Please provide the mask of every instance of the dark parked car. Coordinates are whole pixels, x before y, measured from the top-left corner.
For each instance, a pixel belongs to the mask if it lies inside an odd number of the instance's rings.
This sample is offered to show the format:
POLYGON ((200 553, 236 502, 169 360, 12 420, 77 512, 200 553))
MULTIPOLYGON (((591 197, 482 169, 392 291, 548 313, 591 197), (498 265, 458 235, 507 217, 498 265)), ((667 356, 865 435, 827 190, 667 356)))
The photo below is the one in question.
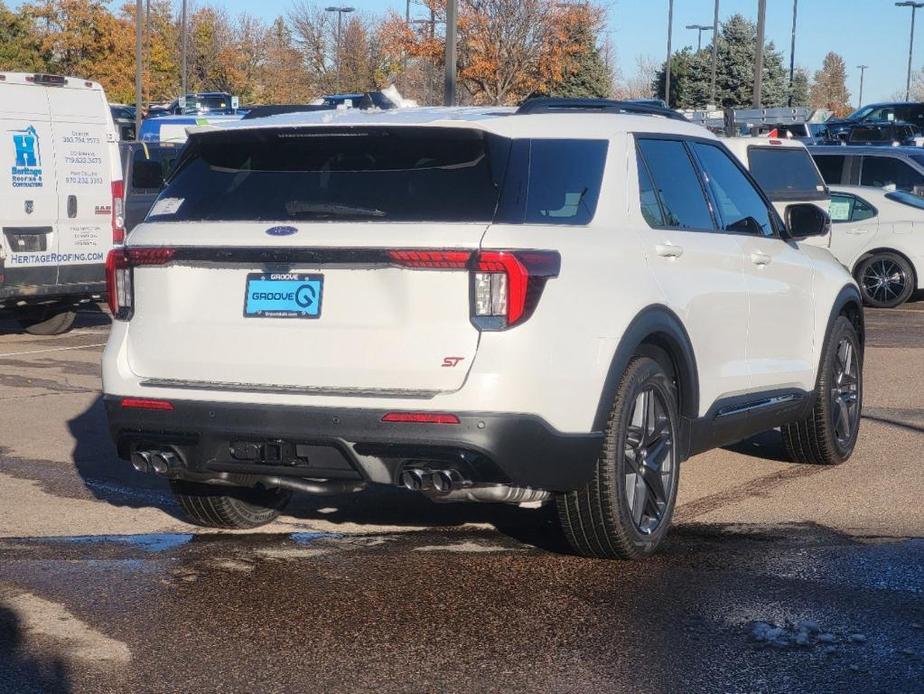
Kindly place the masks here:
POLYGON ((135 139, 135 108, 119 104, 110 104, 110 111, 121 141, 130 141, 135 139))
POLYGON ((904 147, 852 146, 836 147, 818 145, 808 147, 827 185, 845 185, 881 188, 894 185, 895 189, 924 194, 924 149, 916 147, 904 147))
POLYGON ((145 218, 163 186, 165 178, 172 168, 184 145, 176 143, 159 143, 125 142, 120 144, 123 175, 125 182, 125 230, 127 234, 145 218))
POLYGON ((820 144, 842 144, 868 146, 896 146, 900 145, 917 146, 915 138, 920 136, 920 131, 914 126, 910 124, 890 121, 868 122, 846 126, 839 126, 833 129, 826 129, 820 144))
POLYGON ((919 130, 924 130, 924 103, 914 102, 874 103, 863 107, 841 119, 832 118, 825 122, 832 137, 837 138, 841 132, 846 132, 852 126, 861 124, 872 123, 893 122, 909 124, 919 130))

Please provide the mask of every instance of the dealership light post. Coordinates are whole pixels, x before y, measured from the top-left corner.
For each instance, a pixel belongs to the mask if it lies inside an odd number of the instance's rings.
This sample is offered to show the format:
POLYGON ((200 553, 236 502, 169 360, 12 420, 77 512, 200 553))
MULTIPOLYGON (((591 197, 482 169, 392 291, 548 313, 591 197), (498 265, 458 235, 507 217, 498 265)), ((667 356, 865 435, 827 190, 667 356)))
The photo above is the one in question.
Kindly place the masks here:
POLYGON ((865 71, 870 66, 863 64, 865 65, 858 65, 857 68, 861 71, 860 80, 860 84, 858 102, 857 106, 862 108, 863 102, 863 97, 864 81, 865 71))
POLYGON ((667 35, 667 57, 665 71, 665 86, 664 101, 670 107, 670 94, 671 72, 671 48, 672 28, 673 10, 674 0, 669 0, 668 30, 667 35))
POLYGON ((793 105, 793 96, 792 96, 794 80, 795 60, 796 31, 797 25, 797 20, 798 0, 793 0, 793 15, 791 39, 790 67, 789 84, 789 93, 788 104, 791 108, 793 105))
POLYGON ((696 24, 692 25, 687 25, 685 29, 692 30, 698 30, 698 35, 697 52, 700 52, 702 48, 702 35, 703 31, 711 31, 714 27, 711 25, 703 25, 696 24))
POLYGON ((914 39, 914 34, 916 10, 924 7, 924 2, 916 2, 909 0, 894 3, 896 7, 910 7, 912 11, 908 60, 905 100, 910 100, 910 88, 912 68, 912 59, 914 39))
POLYGON ((448 0, 446 14, 446 36, 445 55, 444 106, 454 106, 456 101, 457 55, 458 13, 458 0, 448 0))
POLYGON ((341 65, 342 59, 341 42, 342 20, 343 14, 354 12, 355 8, 347 6, 333 6, 331 7, 326 7, 324 11, 337 13, 336 53, 337 69, 336 88, 339 93, 341 90, 341 65))
POLYGON ((182 49, 181 72, 181 96, 185 98, 187 91, 187 49, 188 43, 187 20, 187 0, 183 0, 181 12, 182 49))
POLYGON ((753 107, 757 109, 761 108, 762 96, 763 62, 766 10, 766 0, 758 0, 758 10, 757 31, 756 52, 753 97, 753 107))
POLYGON ((714 20, 713 24, 714 28, 713 38, 712 53, 711 84, 711 106, 716 107, 716 87, 717 65, 717 46, 719 27, 719 0, 715 0, 714 7, 714 20))
POLYGON ((135 139, 137 140, 140 133, 142 116, 142 73, 143 69, 142 58, 142 20, 143 0, 136 0, 135 25, 135 102, 136 109, 135 116, 135 139))

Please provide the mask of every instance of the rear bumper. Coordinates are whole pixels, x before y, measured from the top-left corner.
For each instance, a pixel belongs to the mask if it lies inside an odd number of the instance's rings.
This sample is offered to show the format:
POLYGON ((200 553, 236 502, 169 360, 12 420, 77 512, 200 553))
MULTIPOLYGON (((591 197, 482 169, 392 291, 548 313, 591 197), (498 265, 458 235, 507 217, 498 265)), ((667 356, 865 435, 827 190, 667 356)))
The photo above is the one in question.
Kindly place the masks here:
POLYGON ((105 291, 104 267, 98 263, 90 265, 55 265, 0 268, 0 306, 8 300, 31 302, 57 298, 102 295, 105 291))
POLYGON ((406 461, 434 461, 460 468, 475 482, 498 482, 556 491, 574 490, 590 480, 602 443, 602 434, 562 434, 536 416, 500 413, 457 413, 460 424, 383 423, 381 410, 260 405, 174 400, 172 412, 122 408, 120 396, 105 396, 111 434, 121 457, 128 459, 133 451, 167 446, 181 457, 180 477, 186 471, 199 475, 214 473, 266 474, 319 479, 353 479, 395 485, 406 461), (249 444, 272 448, 272 460, 241 459, 240 450, 254 450, 249 444))

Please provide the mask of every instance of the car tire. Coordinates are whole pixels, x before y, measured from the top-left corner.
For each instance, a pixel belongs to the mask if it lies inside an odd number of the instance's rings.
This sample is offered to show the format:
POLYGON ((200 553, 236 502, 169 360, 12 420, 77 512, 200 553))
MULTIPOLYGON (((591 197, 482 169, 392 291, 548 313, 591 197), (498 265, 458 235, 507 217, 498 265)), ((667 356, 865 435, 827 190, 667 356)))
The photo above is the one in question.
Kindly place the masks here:
POLYGON ((636 357, 629 364, 620 382, 607 420, 601 454, 597 462, 593 479, 583 488, 557 496, 558 515, 566 538, 577 553, 586 557, 636 559, 653 553, 667 533, 675 505, 679 474, 679 419, 675 387, 660 363, 648 357, 636 357))
POLYGON ((278 489, 261 489, 212 485, 181 480, 171 480, 170 484, 174 496, 185 514, 194 524, 206 527, 230 529, 249 529, 268 524, 277 518, 291 497, 291 491, 278 489))
POLYGON ((46 336, 59 335, 68 332, 74 324, 77 314, 76 310, 58 305, 59 306, 40 306, 28 309, 26 313, 19 316, 18 321, 23 330, 29 334, 46 336))
POLYGON ((881 252, 868 257, 857 266, 856 276, 865 304, 877 308, 893 308, 902 304, 910 298, 915 289, 916 281, 914 269, 906 259, 898 254, 890 252, 881 252))
POLYGON ((862 403, 862 350, 856 328, 845 316, 838 316, 825 347, 815 394, 815 401, 811 414, 801 421, 781 427, 784 445, 790 458, 797 463, 835 465, 843 463, 852 455, 858 436, 862 403))

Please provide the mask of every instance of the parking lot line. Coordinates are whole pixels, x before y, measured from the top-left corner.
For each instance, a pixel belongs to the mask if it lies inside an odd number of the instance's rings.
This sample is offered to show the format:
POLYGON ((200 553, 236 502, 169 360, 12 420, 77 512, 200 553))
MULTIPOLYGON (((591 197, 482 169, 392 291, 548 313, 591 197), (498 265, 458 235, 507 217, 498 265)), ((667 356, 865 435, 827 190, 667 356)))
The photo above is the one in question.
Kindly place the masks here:
POLYGON ((104 346, 107 343, 94 343, 96 344, 64 347, 14 352, 0 354, 0 358, 7 357, 54 352, 82 349, 104 346))

